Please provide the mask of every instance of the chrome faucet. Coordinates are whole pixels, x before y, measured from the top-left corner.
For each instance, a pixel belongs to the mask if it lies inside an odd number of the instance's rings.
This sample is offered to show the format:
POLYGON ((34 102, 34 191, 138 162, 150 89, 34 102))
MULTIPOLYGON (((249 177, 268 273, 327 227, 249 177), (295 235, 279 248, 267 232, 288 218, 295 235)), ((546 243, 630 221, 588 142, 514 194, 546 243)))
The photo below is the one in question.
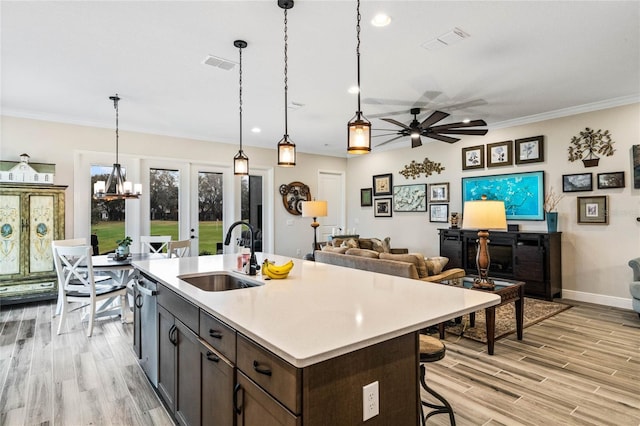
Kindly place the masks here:
POLYGON ((256 275, 258 267, 256 258, 255 253, 255 243, 254 239, 255 231, 251 224, 245 221, 237 221, 230 225, 223 245, 229 245, 231 240, 232 231, 236 226, 240 225, 244 225, 249 228, 250 238, 250 249, 249 270, 248 275, 256 275))

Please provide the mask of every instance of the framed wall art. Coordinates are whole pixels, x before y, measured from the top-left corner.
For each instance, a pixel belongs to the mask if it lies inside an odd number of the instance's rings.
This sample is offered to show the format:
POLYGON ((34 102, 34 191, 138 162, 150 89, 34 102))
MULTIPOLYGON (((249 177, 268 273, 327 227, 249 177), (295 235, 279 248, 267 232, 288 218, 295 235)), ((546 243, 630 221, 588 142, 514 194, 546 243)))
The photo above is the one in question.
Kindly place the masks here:
POLYGON ((544 220, 544 171, 517 173, 476 177, 462 178, 462 202, 482 199, 482 195, 486 195, 488 200, 501 200, 505 202, 506 216, 508 220, 544 220))
POLYGON ((620 171, 622 172, 602 173, 597 174, 597 189, 603 189, 624 188, 625 184, 624 171, 620 171))
POLYGON ((512 151, 513 141, 504 141, 495 143, 487 144, 487 167, 496 167, 512 165, 513 163, 513 156, 512 151))
POLYGON ((640 144, 636 145, 633 145, 632 150, 632 161, 633 173, 634 189, 640 189, 640 144))
POLYGON ((373 175, 373 195, 375 196, 388 195, 392 195, 393 182, 392 181, 392 174, 383 174, 379 175, 373 175))
POLYGON ((608 224, 608 196, 593 196, 589 197, 577 197, 577 222, 580 224, 608 224))
POLYGON ((449 183, 437 183, 435 184, 429 184, 428 187, 429 198, 429 202, 449 202, 449 183))
POLYGON ((374 217, 392 217, 392 205, 391 207, 392 199, 390 198, 378 198, 374 200, 374 217))
POLYGON ((372 188, 362 188, 360 191, 360 199, 361 207, 368 206, 372 206, 372 188))
POLYGON ((426 212, 427 198, 426 184, 414 184, 412 185, 406 185, 394 186, 393 203, 393 210, 397 212, 426 212))
POLYGON ((542 162, 544 161, 544 138, 542 135, 533 137, 518 139, 515 140, 515 164, 522 164, 542 162))
POLYGON ((478 146, 468 147, 462 149, 462 169, 465 170, 476 169, 480 169, 484 168, 484 148, 483 144, 478 146))
POLYGON ((430 222, 439 222, 448 223, 448 218, 449 204, 429 204, 429 218, 430 222))
POLYGON ((592 173, 581 173, 579 174, 573 174, 563 175, 562 179, 563 185, 563 192, 575 192, 592 191, 593 187, 592 178, 592 173))

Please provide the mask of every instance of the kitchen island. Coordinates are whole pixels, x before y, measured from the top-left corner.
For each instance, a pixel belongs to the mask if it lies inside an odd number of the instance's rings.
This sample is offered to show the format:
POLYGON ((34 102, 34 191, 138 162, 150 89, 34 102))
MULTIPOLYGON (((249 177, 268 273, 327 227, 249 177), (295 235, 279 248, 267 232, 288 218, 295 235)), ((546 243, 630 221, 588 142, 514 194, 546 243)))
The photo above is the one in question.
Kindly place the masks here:
MULTIPOLYGON (((297 259, 287 280, 265 280, 261 275, 241 278, 259 285, 236 290, 212 292, 203 291, 178 277, 188 274, 233 271, 237 265, 235 254, 133 262, 135 267, 149 278, 158 282, 160 373, 158 387, 161 396, 169 387, 169 395, 163 397, 181 423, 206 424, 213 413, 205 413, 206 402, 192 406, 193 396, 183 397, 183 410, 180 402, 181 388, 198 389, 200 398, 209 398, 211 391, 229 398, 229 413, 238 417, 238 424, 359 424, 363 422, 363 386, 378 381, 378 413, 366 424, 418 424, 418 331, 424 328, 499 303, 500 298, 491 294, 297 259), (212 390, 201 368, 213 358, 223 361, 228 368, 222 386, 212 390), (162 369, 174 362, 176 382, 164 387, 162 369), (199 350, 180 355, 180 344, 190 339, 199 350), (172 357, 168 345, 163 358, 163 339, 168 340, 175 349, 172 357), (227 346, 217 346, 221 334, 227 335, 227 346), (167 314, 174 316, 167 322, 167 314)), ((277 255, 257 253, 259 264, 266 257, 280 264, 289 259, 277 255)), ((227 403, 220 403, 220 412, 224 418, 227 403)))

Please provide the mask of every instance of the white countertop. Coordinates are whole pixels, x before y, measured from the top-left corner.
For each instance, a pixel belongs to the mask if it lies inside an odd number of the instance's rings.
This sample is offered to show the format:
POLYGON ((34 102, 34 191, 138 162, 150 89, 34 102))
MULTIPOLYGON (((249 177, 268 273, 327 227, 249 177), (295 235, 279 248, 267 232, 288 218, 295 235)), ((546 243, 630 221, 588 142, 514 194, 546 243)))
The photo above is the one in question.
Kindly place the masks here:
MULTIPOLYGON (((254 277, 244 275, 245 279, 257 281, 264 285, 250 288, 220 292, 205 292, 177 278, 182 274, 233 270, 236 265, 236 254, 179 258, 133 262, 134 266, 147 273, 192 302, 295 366, 301 368, 442 322, 449 319, 499 303, 499 296, 488 293, 308 261, 293 258, 295 265, 286 280, 264 280, 260 274, 254 277)), ((266 257, 281 265, 290 258, 269 254, 257 253, 258 264, 266 257)))

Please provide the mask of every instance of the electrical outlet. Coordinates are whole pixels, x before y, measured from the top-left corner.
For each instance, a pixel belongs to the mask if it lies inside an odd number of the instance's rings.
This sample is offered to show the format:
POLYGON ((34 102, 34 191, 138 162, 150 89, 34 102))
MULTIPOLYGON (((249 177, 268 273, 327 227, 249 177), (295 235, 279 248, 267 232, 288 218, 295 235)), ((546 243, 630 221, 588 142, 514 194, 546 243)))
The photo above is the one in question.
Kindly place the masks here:
POLYGON ((369 384, 363 387, 363 422, 378 415, 379 413, 379 382, 377 381, 369 384))

